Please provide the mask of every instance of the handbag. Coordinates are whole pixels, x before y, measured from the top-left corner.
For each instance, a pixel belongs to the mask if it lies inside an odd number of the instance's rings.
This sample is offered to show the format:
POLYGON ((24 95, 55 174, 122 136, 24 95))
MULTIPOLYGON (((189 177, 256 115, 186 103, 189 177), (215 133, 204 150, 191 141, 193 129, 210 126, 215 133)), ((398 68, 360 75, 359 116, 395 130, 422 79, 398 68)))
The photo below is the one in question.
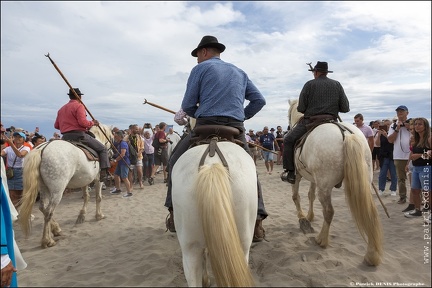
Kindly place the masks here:
POLYGON ((12 168, 15 163, 17 159, 17 156, 16 156, 14 161, 12 165, 12 167, 7 167, 6 172, 7 179, 10 179, 14 177, 14 173, 13 168, 12 168))
POLYGON ((156 138, 153 139, 152 146, 153 146, 156 151, 160 146, 159 138, 154 137, 156 138))
POLYGON ((14 173, 12 172, 14 172, 12 167, 8 167, 6 170, 6 173, 7 179, 10 179, 14 177, 14 173))

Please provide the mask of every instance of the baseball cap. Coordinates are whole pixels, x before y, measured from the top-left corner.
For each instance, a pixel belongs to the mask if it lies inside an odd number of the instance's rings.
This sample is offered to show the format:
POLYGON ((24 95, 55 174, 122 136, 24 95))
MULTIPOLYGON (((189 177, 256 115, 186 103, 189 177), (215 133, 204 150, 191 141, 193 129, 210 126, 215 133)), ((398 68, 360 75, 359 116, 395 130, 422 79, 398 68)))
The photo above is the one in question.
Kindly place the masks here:
POLYGON ((396 110, 396 111, 401 110, 408 111, 408 110, 407 106, 403 105, 401 105, 397 107, 396 110))
POLYGON ((14 131, 13 136, 18 136, 16 135, 20 136, 25 139, 26 137, 26 135, 22 132, 15 132, 14 131))

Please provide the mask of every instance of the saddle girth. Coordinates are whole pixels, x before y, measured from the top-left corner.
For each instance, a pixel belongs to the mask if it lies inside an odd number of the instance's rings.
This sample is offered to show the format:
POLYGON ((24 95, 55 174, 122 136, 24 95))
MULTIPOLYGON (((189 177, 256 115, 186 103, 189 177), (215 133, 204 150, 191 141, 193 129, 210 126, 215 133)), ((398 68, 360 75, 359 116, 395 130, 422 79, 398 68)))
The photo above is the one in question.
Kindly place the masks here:
POLYGON ((217 144, 217 143, 219 140, 219 138, 218 137, 214 137, 210 139, 209 140, 209 144, 207 148, 204 152, 201 158, 198 169, 202 166, 204 165, 205 158, 208 156, 212 157, 217 153, 222 162, 223 166, 229 171, 228 163, 227 162, 220 149, 217 144))

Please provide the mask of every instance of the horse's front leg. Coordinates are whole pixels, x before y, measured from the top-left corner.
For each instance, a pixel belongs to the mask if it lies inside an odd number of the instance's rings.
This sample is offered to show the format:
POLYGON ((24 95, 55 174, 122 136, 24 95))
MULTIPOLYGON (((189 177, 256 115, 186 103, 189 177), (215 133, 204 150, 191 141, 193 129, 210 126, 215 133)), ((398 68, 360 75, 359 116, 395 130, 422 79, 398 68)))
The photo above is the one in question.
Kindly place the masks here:
POLYGON ((101 193, 102 186, 100 181, 96 180, 95 185, 96 203, 96 213, 95 217, 97 221, 104 219, 105 217, 101 211, 102 191, 101 193))
POLYGON ((87 188, 89 186, 85 186, 81 188, 83 193, 84 203, 82 209, 81 209, 77 219, 76 222, 76 224, 81 224, 85 221, 85 217, 86 211, 90 196, 88 191, 87 188))
POLYGON ((316 195, 315 197, 316 184, 312 182, 311 181, 308 194, 309 202, 309 208, 307 218, 308 221, 313 221, 314 217, 313 205, 316 195))
POLYGON ((330 225, 332 221, 334 213, 334 210, 331 201, 331 194, 332 188, 325 190, 319 190, 318 194, 319 200, 321 203, 323 208, 323 212, 324 220, 322 228, 319 234, 316 238, 316 240, 317 244, 324 248, 328 247, 329 241, 329 233, 330 225))
POLYGON ((298 219, 306 218, 305 217, 304 212, 302 211, 300 203, 299 189, 299 185, 301 178, 302 177, 298 174, 297 173, 297 178, 295 184, 292 184, 292 199, 296 207, 298 219))

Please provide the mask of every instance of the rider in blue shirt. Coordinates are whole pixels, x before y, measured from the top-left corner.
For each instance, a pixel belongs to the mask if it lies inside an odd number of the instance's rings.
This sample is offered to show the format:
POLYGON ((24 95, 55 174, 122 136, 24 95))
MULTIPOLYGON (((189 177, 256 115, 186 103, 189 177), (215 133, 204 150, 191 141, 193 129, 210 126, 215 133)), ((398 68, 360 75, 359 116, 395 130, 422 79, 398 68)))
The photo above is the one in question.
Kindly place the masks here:
MULTIPOLYGON (((188 116, 196 118, 196 127, 203 125, 219 125, 230 126, 238 129, 240 133, 237 139, 243 141, 245 150, 250 152, 245 137, 244 121, 252 117, 263 108, 266 102, 262 94, 251 81, 245 72, 234 65, 221 60, 220 55, 225 49, 224 45, 218 42, 217 38, 213 36, 204 36, 198 46, 191 53, 192 57, 197 57, 198 64, 192 70, 188 80, 186 90, 181 107, 188 116), (245 100, 250 102, 244 107, 245 100)), ((260 224, 268 215, 264 207, 261 188, 258 180, 258 211, 256 229, 253 241, 262 241, 264 237, 264 230, 260 224)), ((189 148, 190 140, 194 135, 194 131, 181 140, 177 145, 171 156, 168 166, 170 176, 173 167, 178 158, 189 148)), ((165 205, 170 212, 170 217, 167 221, 167 227, 170 231, 175 232, 172 209, 171 192, 171 179, 168 183, 167 199, 165 205)))

